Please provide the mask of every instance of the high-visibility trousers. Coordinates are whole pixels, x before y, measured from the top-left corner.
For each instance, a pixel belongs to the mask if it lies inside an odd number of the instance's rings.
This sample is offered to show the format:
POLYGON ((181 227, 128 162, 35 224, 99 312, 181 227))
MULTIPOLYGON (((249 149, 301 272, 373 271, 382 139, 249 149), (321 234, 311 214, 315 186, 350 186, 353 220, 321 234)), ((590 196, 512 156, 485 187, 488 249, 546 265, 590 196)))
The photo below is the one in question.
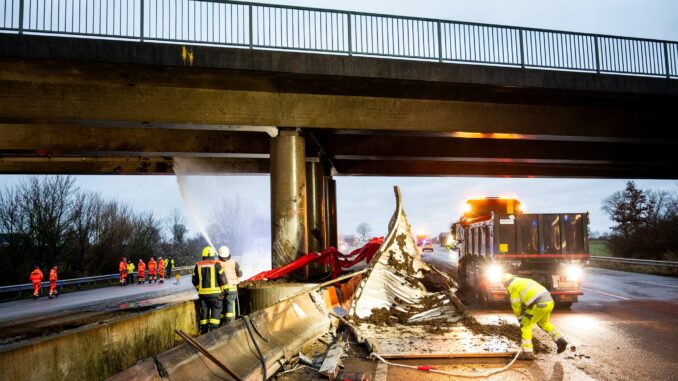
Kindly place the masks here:
POLYGON ((51 295, 52 296, 57 294, 57 285, 56 281, 52 281, 50 282, 50 286, 49 295, 51 295))
POLYGON ((533 352, 532 335, 532 330, 536 324, 552 337, 554 341, 558 340, 560 337, 560 331, 549 321, 551 313, 554 307, 554 302, 552 301, 537 303, 533 306, 525 311, 521 322, 522 344, 523 351, 528 352, 533 352))
POLYGON ((220 323, 220 316, 222 309, 222 301, 219 294, 212 295, 199 295, 199 329, 200 333, 205 333, 212 329, 217 328, 220 323))
POLYGON ((126 272, 121 272, 120 275, 120 283, 123 284, 124 284, 126 280, 127 274, 126 272))
POLYGON ((222 319, 223 323, 227 323, 235 320, 236 314, 236 302, 238 294, 237 293, 237 288, 233 289, 231 289, 224 291, 224 306, 222 315, 222 319))
POLYGON ((34 282, 33 285, 34 292, 33 295, 37 297, 38 295, 39 297, 41 286, 41 282, 34 282))
POLYGON ((164 280, 165 276, 165 271, 164 269, 160 269, 159 272, 159 279, 164 280))

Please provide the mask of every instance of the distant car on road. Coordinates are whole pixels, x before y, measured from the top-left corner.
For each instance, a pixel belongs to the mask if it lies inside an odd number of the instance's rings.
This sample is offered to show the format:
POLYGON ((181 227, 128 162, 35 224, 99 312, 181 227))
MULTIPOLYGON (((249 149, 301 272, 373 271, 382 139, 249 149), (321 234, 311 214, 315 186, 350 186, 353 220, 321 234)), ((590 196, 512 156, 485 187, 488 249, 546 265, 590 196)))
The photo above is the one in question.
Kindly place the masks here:
POLYGON ((432 252, 434 251, 433 244, 429 241, 424 243, 423 243, 421 247, 422 247, 422 252, 424 252, 428 251, 432 252))

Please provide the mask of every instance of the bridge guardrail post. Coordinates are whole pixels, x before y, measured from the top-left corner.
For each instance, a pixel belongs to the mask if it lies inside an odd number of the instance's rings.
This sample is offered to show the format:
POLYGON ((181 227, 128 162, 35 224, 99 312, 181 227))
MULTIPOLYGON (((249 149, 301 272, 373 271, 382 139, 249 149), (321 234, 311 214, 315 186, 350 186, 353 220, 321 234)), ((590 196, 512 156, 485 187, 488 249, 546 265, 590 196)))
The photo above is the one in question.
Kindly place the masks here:
POLYGON ((523 33, 523 29, 519 29, 519 34, 520 54, 520 58, 521 68, 525 68, 525 60, 524 45, 523 38, 524 40, 523 33))
POLYGON ((440 21, 437 21, 436 24, 437 24, 438 44, 438 52, 439 62, 442 62, 443 60, 442 49, 442 36, 441 32, 442 30, 440 21))
POLYGON ((348 56, 352 56, 352 28, 352 23, 351 18, 352 20, 352 15, 351 13, 347 13, 347 26, 348 46, 348 56))
POLYGON ((248 14, 249 22, 249 48, 253 50, 253 13, 252 4, 248 5, 248 9, 249 15, 248 14))
POLYGON ((19 23, 18 32, 19 34, 23 34, 24 24, 24 4, 25 0, 20 0, 19 5, 19 23))
POLYGON ((595 59, 596 69, 596 73, 600 74, 601 70, 600 62, 599 45, 599 40, 598 36, 594 36, 594 41, 595 59))
POLYGON ((663 42, 664 54, 665 65, 666 77, 668 79, 670 79, 670 70, 669 59, 668 48, 668 44, 667 42, 663 42))
POLYGON ((145 0, 140 0, 140 8, 141 6, 140 13, 140 41, 143 42, 144 40, 144 31, 145 5, 145 0))

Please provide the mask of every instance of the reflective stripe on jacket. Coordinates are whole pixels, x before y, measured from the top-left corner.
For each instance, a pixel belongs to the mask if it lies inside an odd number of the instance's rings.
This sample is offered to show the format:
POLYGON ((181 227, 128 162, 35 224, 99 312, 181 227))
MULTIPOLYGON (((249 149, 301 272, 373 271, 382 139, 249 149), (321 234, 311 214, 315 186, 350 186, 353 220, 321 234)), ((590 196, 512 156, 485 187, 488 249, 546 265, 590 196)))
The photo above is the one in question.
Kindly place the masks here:
POLYGON ((224 271, 219 261, 214 260, 204 260, 196 263, 193 274, 192 281, 197 290, 199 295, 218 295, 222 293, 222 291, 228 287, 228 283, 225 276, 224 271))
POLYGON ((512 309, 515 315, 518 316, 524 312, 523 309, 528 307, 539 298, 548 296, 549 300, 551 298, 548 290, 537 282, 531 279, 515 277, 510 283, 507 288, 509 295, 512 309))

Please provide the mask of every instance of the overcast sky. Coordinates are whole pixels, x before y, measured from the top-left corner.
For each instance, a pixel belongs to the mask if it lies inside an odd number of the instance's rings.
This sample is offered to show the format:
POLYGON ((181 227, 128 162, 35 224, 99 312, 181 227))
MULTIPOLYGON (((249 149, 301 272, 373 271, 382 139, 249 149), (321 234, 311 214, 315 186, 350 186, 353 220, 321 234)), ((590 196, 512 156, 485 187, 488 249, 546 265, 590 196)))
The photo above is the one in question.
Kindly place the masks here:
MULTIPOLYGON (((590 212, 592 231, 606 231, 611 223, 600 209, 601 201, 610 194, 624 188, 624 180, 531 179, 433 178, 392 178, 338 177, 338 208, 339 228, 341 233, 352 233, 360 222, 367 222, 373 227, 375 234, 384 234, 394 205, 392 185, 400 185, 403 192, 405 208, 411 223, 417 229, 424 229, 434 234, 447 230, 451 221, 459 217, 464 200, 471 196, 509 195, 518 197, 526 206, 528 212, 590 212)), ((508 1, 504 0, 442 1, 347 0, 339 1, 264 1, 264 2, 380 13, 521 26, 672 40, 678 40, 678 0, 586 0, 550 1, 536 0, 508 1)), ((77 176, 77 183, 81 188, 99 192, 106 197, 115 198, 128 203, 138 211, 151 211, 160 217, 166 217, 172 209, 177 208, 190 216, 182 199, 174 176, 77 176)), ((269 182, 267 176, 214 176, 191 179, 191 191, 194 195, 198 209, 204 214, 217 204, 219 199, 236 197, 257 207, 262 213, 269 214, 269 182)), ((678 181, 638 181, 641 187, 678 192, 678 181)), ((0 187, 16 183, 22 176, 0 176, 0 187)), ((189 226, 195 233, 196 225, 190 222, 189 226)))

